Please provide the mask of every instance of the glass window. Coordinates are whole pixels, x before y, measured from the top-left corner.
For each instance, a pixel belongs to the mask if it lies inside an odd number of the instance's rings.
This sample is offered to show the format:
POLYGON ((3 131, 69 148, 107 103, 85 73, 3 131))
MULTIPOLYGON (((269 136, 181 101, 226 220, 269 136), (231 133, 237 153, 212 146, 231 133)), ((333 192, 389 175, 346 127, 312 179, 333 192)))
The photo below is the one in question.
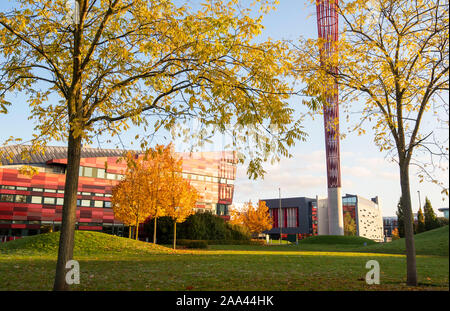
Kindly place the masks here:
POLYGON ((43 189, 41 188, 32 188, 32 191, 39 192, 43 192, 43 189))
POLYGON ((32 196, 31 199, 31 203, 36 204, 41 204, 42 202, 42 197, 40 196, 32 196))
POLYGON ((44 189, 45 192, 52 193, 56 193, 56 189, 44 189))
POLYGON ((88 177, 93 177, 93 171, 92 167, 84 167, 84 172, 83 176, 88 177))
POLYGON ((26 191, 29 189, 27 187, 23 187, 17 186, 16 189, 22 191, 26 191))
POLYGON ((2 188, 4 189, 11 190, 15 190, 15 186, 3 186, 2 188))
POLYGON ((84 167, 80 166, 79 171, 79 176, 83 176, 83 168, 84 167))
POLYGON ((107 208, 111 208, 111 206, 112 206, 110 201, 104 201, 104 207, 107 208))
POLYGON ((111 197, 113 195, 109 194, 105 194, 104 196, 107 197, 111 197))
POLYGON ((113 180, 115 179, 115 174, 110 173, 106 173, 106 179, 113 180))
POLYGON ((100 178, 105 178, 105 169, 100 169, 100 167, 97 171, 97 177, 100 178))
POLYGON ((14 195, 10 194, 1 194, 0 197, 0 201, 9 202, 13 202, 14 200, 14 195))
POLYGON ((49 197, 44 197, 44 204, 55 204, 55 200, 56 202, 55 198, 49 197))
POLYGON ((94 204, 95 207, 99 207, 99 208, 103 207, 103 201, 98 201, 96 200, 94 204))
POLYGON ((57 193, 64 193, 64 190, 63 189, 59 189, 58 188, 57 193))
POLYGON ((89 196, 92 194, 89 192, 83 192, 80 194, 89 196))
POLYGON ((90 200, 81 200, 81 206, 88 207, 90 206, 90 200))
POLYGON ((77 199, 77 206, 81 206, 81 200, 79 199, 77 199))
POLYGON ((59 205, 63 205, 64 201, 64 198, 57 198, 56 200, 56 204, 59 205))
POLYGON ((26 195, 16 195, 15 202, 18 203, 26 203, 27 197, 26 195))

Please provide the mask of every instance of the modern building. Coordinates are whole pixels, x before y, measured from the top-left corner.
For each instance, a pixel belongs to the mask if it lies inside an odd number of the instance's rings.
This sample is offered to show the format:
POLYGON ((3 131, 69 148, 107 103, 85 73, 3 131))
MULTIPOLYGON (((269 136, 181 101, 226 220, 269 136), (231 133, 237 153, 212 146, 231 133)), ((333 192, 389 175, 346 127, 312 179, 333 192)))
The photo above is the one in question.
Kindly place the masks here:
POLYGON ((385 216, 387 217, 383 217, 383 227, 384 233, 386 237, 392 237, 392 232, 396 229, 398 228, 398 220, 397 216, 385 216))
MULTIPOLYGON (((67 163, 67 147, 47 147, 44 154, 32 154, 28 159, 23 159, 22 154, 27 146, 13 146, 0 148, 0 157, 1 161, 0 172, 0 240, 9 240, 18 237, 37 234, 51 230, 59 230, 61 223, 64 196, 65 174, 67 163), (31 177, 22 173, 20 169, 26 164, 37 169, 39 173, 31 177)), ((126 163, 122 158, 124 150, 112 149, 82 148, 77 201, 77 230, 94 230, 123 236, 125 227, 121 222, 115 219, 111 204, 112 188, 120 181, 126 169, 126 163)), ((229 219, 228 206, 232 204, 237 160, 234 152, 202 152, 200 153, 176 153, 183 158, 182 174, 198 191, 200 196, 196 206, 196 211, 208 211, 229 219)))
POLYGON ((273 222, 271 230, 264 232, 269 235, 274 239, 279 239, 281 233, 283 238, 294 237, 294 240, 299 239, 314 235, 317 235, 317 216, 316 199, 301 197, 294 198, 272 199, 261 200, 266 202, 266 205, 269 209, 270 216, 272 217, 273 222))
POLYGON ((449 208, 439 208, 438 210, 443 213, 444 217, 448 219, 449 219, 449 208))
MULTIPOLYGON (((273 220, 273 228, 265 233, 269 234, 274 239, 279 238, 280 230, 283 237, 294 234, 299 239, 313 235, 328 235, 328 213, 327 206, 328 200, 325 198, 315 198, 298 197, 294 198, 274 199, 263 200, 269 208, 270 214, 273 220)), ((381 208, 377 197, 370 200, 357 195, 347 194, 342 197, 343 219, 345 214, 349 212, 356 225, 356 235, 378 241, 384 241, 383 222, 381 208)))

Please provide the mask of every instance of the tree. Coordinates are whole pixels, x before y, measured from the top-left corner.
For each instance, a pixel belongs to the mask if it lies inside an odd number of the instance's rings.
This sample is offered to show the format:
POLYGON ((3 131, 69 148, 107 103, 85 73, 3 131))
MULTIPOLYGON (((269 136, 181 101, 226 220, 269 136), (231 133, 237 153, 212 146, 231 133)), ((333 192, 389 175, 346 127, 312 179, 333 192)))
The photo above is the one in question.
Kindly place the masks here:
POLYGON ((398 228, 394 228, 396 229, 392 230, 392 240, 396 240, 400 239, 398 228))
POLYGON ((135 239, 138 240, 139 232, 139 224, 145 221, 152 213, 150 202, 148 199, 147 184, 149 182, 148 177, 149 173, 142 158, 140 159, 135 155, 129 152, 126 156, 127 166, 127 170, 123 179, 114 187, 113 187, 111 200, 114 213, 114 217, 121 221, 126 225, 130 226, 130 237, 131 235, 131 226, 135 226, 135 239))
POLYGON ((146 160, 148 164, 146 190, 150 207, 150 218, 154 220, 154 224, 153 243, 156 244, 156 240, 157 218, 167 215, 165 208, 167 199, 166 184, 169 175, 172 174, 174 166, 173 163, 174 159, 172 153, 172 145, 170 144, 166 146, 158 145, 154 148, 150 148, 146 151, 144 159, 146 160))
POLYGON ((420 206, 417 215, 417 228, 416 232, 419 233, 426 232, 425 225, 424 215, 421 208, 420 206))
POLYGON ((346 212, 344 216, 344 235, 349 236, 355 236, 356 234, 356 225, 355 221, 352 217, 350 213, 346 212))
POLYGON ((404 212, 402 206, 402 199, 400 198, 398 203, 397 206, 397 210, 396 214, 397 216, 398 230, 398 234, 401 239, 402 237, 403 239, 405 230, 404 229, 404 212))
POLYGON ((251 233, 255 234, 259 234, 263 232, 272 228, 272 219, 270 215, 269 210, 265 202, 266 201, 259 201, 257 208, 254 207, 252 202, 250 201, 245 203, 242 211, 235 210, 231 210, 231 220, 230 220, 232 224, 241 224, 248 228, 251 233))
MULTIPOLYGON (((184 180, 181 174, 182 168, 182 160, 177 158, 172 154, 169 159, 167 174, 164 179, 163 191, 164 193, 164 205, 165 215, 170 217, 173 221, 174 225, 173 230, 174 234, 173 243, 173 248, 176 249, 176 225, 185 221, 187 217, 193 214, 194 209, 198 196, 197 190, 186 180, 184 180)), ((154 237, 157 235, 154 231, 154 237)))
MULTIPOLYGON (((41 152, 49 141, 67 141, 68 150, 64 202, 54 290, 69 290, 65 280, 65 265, 73 256, 79 164, 82 142, 91 143, 94 138, 103 135, 112 137, 134 125, 143 128, 145 135, 141 141, 142 150, 146 147, 148 138, 161 128, 171 129, 176 123, 195 117, 203 124, 216 124, 220 131, 226 130, 231 122, 240 126, 257 125, 265 127, 269 124, 278 128, 277 133, 266 132, 267 137, 277 137, 273 145, 259 143, 251 145, 254 150, 269 150, 272 157, 289 156, 287 148, 305 136, 287 101, 294 92, 292 87, 285 78, 292 74, 292 54, 287 44, 279 41, 253 42, 263 29, 262 17, 273 8, 274 1, 254 1, 256 15, 235 0, 204 1, 197 11, 188 7, 189 1, 175 3, 165 0, 111 0, 107 1, 75 0, 75 7, 68 11, 66 1, 15 0, 15 8, 0 13, 0 111, 4 113, 11 104, 6 96, 17 91, 27 95, 31 111, 30 118, 37 121, 30 152, 41 152)), ((255 153, 249 157, 248 174, 254 177, 264 174, 261 163, 269 156, 255 153)), ((242 145, 245 138, 237 137, 235 144, 242 145)))
POLYGON ((437 217, 428 198, 425 199, 424 212, 424 218, 425 218, 424 222, 425 226, 425 231, 431 230, 439 227, 439 223, 438 222, 437 217))
MULTIPOLYGON (((420 165, 418 157, 413 161, 418 152, 425 152, 429 155, 442 157, 448 161, 448 147, 435 132, 439 131, 439 123, 448 127, 448 120, 442 120, 440 116, 448 114, 448 101, 444 100, 449 87, 449 10, 447 1, 367 0, 349 0, 341 3, 337 8, 343 26, 337 48, 340 54, 326 59, 320 57, 320 45, 331 43, 320 40, 302 40, 298 45, 298 56, 297 73, 301 80, 306 83, 305 94, 312 97, 311 103, 322 102, 331 92, 322 87, 335 82, 348 112, 351 107, 355 107, 362 114, 353 130, 364 134, 363 124, 370 122, 375 133, 374 141, 381 151, 389 151, 398 164, 402 197, 402 206, 405 216, 404 226, 407 261, 407 285, 417 285, 417 278, 409 176, 410 165, 420 165), (428 130, 423 123, 425 116, 431 118, 436 117, 436 122, 431 123, 433 128, 428 130)), ((448 194, 448 186, 433 177, 432 181, 441 184, 443 193, 448 194)), ((429 170, 422 165, 422 173, 426 174, 429 170)))

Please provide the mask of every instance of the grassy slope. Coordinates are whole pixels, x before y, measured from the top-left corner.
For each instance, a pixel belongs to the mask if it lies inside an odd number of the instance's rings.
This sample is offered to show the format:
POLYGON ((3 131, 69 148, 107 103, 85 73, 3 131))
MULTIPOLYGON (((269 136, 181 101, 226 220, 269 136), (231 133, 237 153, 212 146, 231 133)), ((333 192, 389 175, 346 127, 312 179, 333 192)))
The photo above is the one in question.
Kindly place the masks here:
MULTIPOLYGON (((73 288, 77 290, 437 290, 448 290, 448 257, 420 256, 416 259, 420 286, 416 288, 405 287, 405 256, 398 255, 365 253, 361 250, 373 252, 401 253, 402 241, 360 247, 360 239, 350 239, 341 245, 319 244, 323 242, 331 243, 329 238, 301 243, 297 246, 251 246, 258 248, 253 251, 237 251, 232 249, 220 251, 175 251, 148 243, 135 241, 99 233, 81 231, 76 233, 75 258, 80 261, 81 283, 73 288), (381 285, 368 285, 363 281, 368 269, 364 268, 367 261, 374 259, 379 261, 381 269, 381 285), (308 248, 317 248, 322 251, 312 251, 308 248), (349 248, 354 248, 357 252, 349 252, 349 248), (332 252, 340 248, 340 252, 332 252)), ((0 245, 0 290, 50 290, 53 284, 58 234, 52 233, 9 242, 0 245)), ((436 253, 435 247, 448 248, 448 227, 415 236, 418 252, 436 253)))
MULTIPOLYGON (((149 253, 168 253, 173 251, 162 246, 110 235, 103 233, 87 231, 76 231, 75 236, 75 241, 74 256, 80 256, 98 254, 112 254, 119 253, 123 255, 135 255, 149 253)), ((23 238, 5 243, 0 243, 0 254, 10 254, 49 255, 57 255, 59 239, 59 232, 52 232, 23 238)))
MULTIPOLYGON (((208 248, 215 250, 258 251, 288 251, 343 252, 385 253, 388 254, 405 254, 405 242, 403 238, 389 243, 377 243, 371 240, 361 237, 339 236, 315 236, 299 241, 298 245, 293 244, 287 245, 278 245, 276 241, 271 244, 262 246, 248 245, 212 245, 208 248)), ((449 226, 440 228, 415 235, 416 254, 420 255, 449 256, 449 226)))
POLYGON ((325 235, 323 236, 315 236, 304 239, 299 242, 300 245, 311 244, 320 244, 331 245, 335 244, 344 245, 349 245, 362 246, 365 242, 366 245, 377 244, 374 241, 363 237, 351 236, 329 236, 325 235))
MULTIPOLYGON (((428 255, 445 256, 449 256, 449 226, 445 226, 440 228, 428 231, 414 236, 416 252, 417 255, 428 255)), ((368 246, 364 248, 364 252, 378 252, 382 253, 405 254, 405 242, 404 238, 398 240, 388 243, 384 243, 373 245, 368 246)))

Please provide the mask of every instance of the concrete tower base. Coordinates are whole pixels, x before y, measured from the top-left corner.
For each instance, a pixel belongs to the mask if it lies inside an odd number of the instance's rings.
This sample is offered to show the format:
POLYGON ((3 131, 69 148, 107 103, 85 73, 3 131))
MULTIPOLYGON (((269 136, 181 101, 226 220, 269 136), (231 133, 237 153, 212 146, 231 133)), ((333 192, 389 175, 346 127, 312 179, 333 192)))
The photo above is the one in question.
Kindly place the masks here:
POLYGON ((328 220, 329 230, 328 235, 344 235, 343 212, 342 203, 341 188, 340 187, 336 188, 328 188, 328 220))

